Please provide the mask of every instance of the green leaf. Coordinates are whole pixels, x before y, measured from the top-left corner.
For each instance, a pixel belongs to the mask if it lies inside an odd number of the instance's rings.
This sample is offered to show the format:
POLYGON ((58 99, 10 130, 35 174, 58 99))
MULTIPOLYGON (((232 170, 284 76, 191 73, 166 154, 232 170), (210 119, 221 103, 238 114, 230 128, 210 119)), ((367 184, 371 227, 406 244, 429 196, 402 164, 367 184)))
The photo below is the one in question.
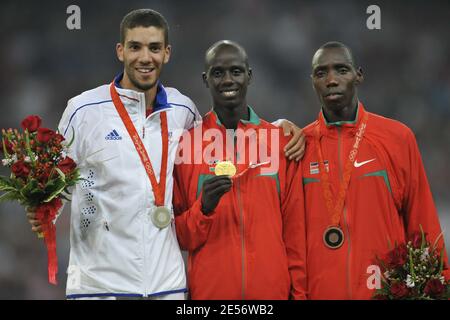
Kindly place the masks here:
POLYGON ((387 290, 389 288, 389 284, 388 281, 385 280, 384 277, 381 278, 382 288, 386 288, 387 290))
POLYGON ((388 247, 389 251, 393 250, 392 249, 392 244, 389 237, 387 237, 388 247))
POLYGON ((17 189, 12 182, 8 179, 0 176, 0 191, 12 191, 17 190, 17 189))
POLYGON ((438 242, 439 241, 442 236, 443 238, 443 232, 441 232, 436 239, 433 244, 432 248, 432 252, 436 249, 438 242))
POLYGON ((7 179, 12 187, 13 187, 18 190, 21 190, 23 188, 24 184, 20 179, 15 178, 15 177, 12 173, 10 179, 7 179))
POLYGON ((75 127, 71 126, 72 132, 72 137, 70 142, 68 143, 67 148, 69 148, 72 144, 74 142, 75 134, 74 128, 75 127))
POLYGON ((65 175, 60 169, 55 167, 54 169, 56 170, 62 179, 64 182, 66 177, 65 175))
POLYGON ((38 187, 38 183, 37 180, 33 179, 31 179, 28 183, 21 188, 20 193, 25 196, 26 195, 27 195, 34 189, 38 187))
POLYGON ((388 269, 387 266, 383 260, 376 255, 375 257, 376 261, 380 264, 383 269, 386 270, 388 269))
POLYGON ((39 188, 30 192, 29 198, 32 203, 36 205, 40 204, 46 197, 46 193, 42 190, 39 188))
POLYGON ((49 202, 59 195, 64 189, 66 186, 66 185, 65 181, 60 178, 54 180, 54 183, 51 184, 52 191, 49 197, 48 197, 42 202, 49 202))
POLYGON ((421 224, 419 224, 419 226, 421 233, 422 240, 421 243, 421 250, 423 250, 426 244, 425 234, 421 224))
POLYGON ((59 196, 60 196, 61 199, 68 201, 70 201, 70 200, 67 196, 66 198, 66 194, 65 196, 63 191, 59 196))
POLYGON ((25 146, 26 152, 32 163, 33 167, 37 166, 36 165, 36 163, 34 155, 31 149, 30 142, 29 133, 27 128, 25 131, 25 146))
POLYGON ((10 156, 8 152, 7 151, 5 141, 3 137, 2 139, 3 151, 6 157, 9 157, 10 156))
POLYGON ((5 193, 0 196, 0 202, 12 201, 16 201, 20 198, 20 194, 15 190, 12 190, 5 193))

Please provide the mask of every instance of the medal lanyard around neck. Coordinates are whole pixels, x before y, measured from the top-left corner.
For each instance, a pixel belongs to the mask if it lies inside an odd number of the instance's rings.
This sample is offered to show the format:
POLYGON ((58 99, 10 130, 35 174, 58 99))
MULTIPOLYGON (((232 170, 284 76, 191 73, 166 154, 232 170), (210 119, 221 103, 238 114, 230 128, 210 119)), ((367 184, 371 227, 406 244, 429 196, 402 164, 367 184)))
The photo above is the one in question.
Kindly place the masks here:
POLYGON ((113 82, 110 86, 110 91, 113 103, 123 122, 131 138, 143 164, 151 183, 155 199, 155 206, 164 206, 165 198, 166 178, 168 158, 168 125, 166 112, 160 112, 162 143, 162 155, 161 164, 160 181, 158 185, 150 159, 142 141, 139 136, 134 125, 133 124, 128 113, 125 108, 116 90, 113 82))
POLYGON ((368 113, 365 113, 364 117, 357 130, 354 143, 346 161, 343 178, 340 185, 335 207, 333 204, 330 179, 329 180, 329 175, 325 168, 322 150, 320 143, 320 130, 319 125, 316 126, 315 131, 315 141, 316 149, 319 160, 319 166, 321 174, 321 184, 326 206, 328 211, 331 216, 332 224, 334 226, 339 226, 340 218, 342 213, 351 175, 360 144, 363 138, 366 129, 368 118, 368 113))

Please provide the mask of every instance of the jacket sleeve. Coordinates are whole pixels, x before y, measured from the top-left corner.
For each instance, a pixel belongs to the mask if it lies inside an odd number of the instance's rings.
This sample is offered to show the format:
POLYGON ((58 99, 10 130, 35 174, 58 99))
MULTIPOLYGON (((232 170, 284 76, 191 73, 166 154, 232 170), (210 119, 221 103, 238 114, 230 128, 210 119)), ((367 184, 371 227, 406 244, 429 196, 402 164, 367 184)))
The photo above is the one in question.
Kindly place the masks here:
POLYGON ((191 176, 188 171, 189 171, 191 166, 187 165, 176 165, 174 171, 174 191, 173 202, 175 217, 175 222, 177 237, 180 245, 183 250, 194 251, 206 242, 213 219, 214 211, 208 216, 204 215, 201 209, 201 194, 190 206, 189 197, 189 193, 194 191, 189 189, 190 185, 191 176))
MULTIPOLYGON (((409 165, 405 175, 404 196, 402 206, 402 210, 405 216, 405 222, 407 237, 415 231, 420 231, 420 224, 427 235, 428 240, 432 245, 441 234, 441 228, 437 211, 435 206, 430 188, 415 137, 412 131, 408 130, 407 142, 408 150, 408 158, 407 166, 409 165)), ((443 234, 437 244, 439 252, 443 249, 444 255, 444 275, 446 279, 450 279, 450 271, 448 268, 448 263, 443 234)))
MULTIPOLYGON (((286 160, 286 175, 285 190, 283 194, 282 201, 283 227, 283 237, 286 249, 288 260, 289 271, 291 279, 291 293, 290 298, 295 300, 307 298, 306 256, 306 239, 305 212, 301 163, 286 160)), ((279 157, 285 157, 282 152, 279 157)))
POLYGON ((195 104, 192 100, 188 98, 187 101, 187 106, 190 111, 187 115, 184 126, 184 129, 188 130, 196 126, 201 122, 202 118, 195 104))
POLYGON ((75 110, 76 110, 72 100, 69 100, 66 108, 62 116, 58 126, 58 132, 64 136, 66 142, 68 143, 72 141, 72 143, 68 150, 68 155, 79 165, 80 158, 78 150, 79 141, 80 141, 79 137, 77 119, 75 110))
MULTIPOLYGON (((69 100, 66 108, 62 116, 58 125, 58 133, 64 136, 66 142, 68 143, 72 141, 71 145, 68 149, 68 156, 72 158, 79 167, 79 156, 77 150, 77 146, 80 140, 76 131, 77 127, 76 120, 78 120, 74 117, 75 109, 71 99, 69 100)), ((62 199, 62 205, 55 217, 54 222, 55 224, 58 219, 66 205, 67 201, 66 199, 62 199)), ((70 202, 72 196, 74 187, 69 187, 69 194, 66 195, 70 202)))

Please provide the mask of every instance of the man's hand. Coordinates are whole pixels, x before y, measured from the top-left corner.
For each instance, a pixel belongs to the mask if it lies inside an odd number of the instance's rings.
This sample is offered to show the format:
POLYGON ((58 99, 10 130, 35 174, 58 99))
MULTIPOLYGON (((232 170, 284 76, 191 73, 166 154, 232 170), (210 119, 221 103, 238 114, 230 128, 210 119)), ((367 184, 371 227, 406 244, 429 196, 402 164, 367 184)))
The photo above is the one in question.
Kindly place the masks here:
POLYGON ((219 176, 215 176, 207 180, 203 183, 201 205, 202 203, 202 212, 206 215, 215 209, 219 202, 222 196, 231 189, 232 185, 232 181, 231 181, 230 177, 223 175, 219 176))
POLYGON ((43 232, 41 223, 35 218, 35 212, 34 212, 29 209, 27 209, 27 215, 26 215, 30 224, 32 225, 32 229, 31 230, 36 233, 37 233, 37 235, 40 239, 42 236, 42 232, 43 232))
POLYGON ((283 120, 280 124, 280 126, 283 130, 285 136, 292 135, 292 137, 288 143, 285 147, 284 150, 286 156, 290 160, 295 159, 295 161, 299 161, 303 156, 305 152, 305 137, 301 128, 298 127, 294 124, 288 120, 283 120))

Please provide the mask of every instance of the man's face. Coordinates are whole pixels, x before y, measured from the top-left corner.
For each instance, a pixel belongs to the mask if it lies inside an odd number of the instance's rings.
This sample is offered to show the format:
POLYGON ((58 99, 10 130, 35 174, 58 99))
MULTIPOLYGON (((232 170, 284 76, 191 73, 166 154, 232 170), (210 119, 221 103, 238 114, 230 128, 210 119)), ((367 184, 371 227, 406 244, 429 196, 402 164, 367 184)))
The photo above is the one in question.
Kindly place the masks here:
POLYGON ((235 108, 246 104, 246 98, 247 88, 250 82, 251 76, 251 71, 246 64, 245 58, 239 50, 233 47, 223 47, 218 49, 210 59, 208 65, 208 69, 203 75, 204 82, 210 91, 215 107, 220 107, 235 108))
POLYGON ((356 87, 363 79, 362 74, 360 69, 356 70, 353 66, 349 52, 343 48, 328 48, 317 51, 313 59, 312 70, 312 78, 313 86, 323 107, 331 111, 338 111, 357 102, 356 87))
POLYGON ((151 89, 155 86, 159 78, 163 65, 167 63, 170 57, 171 47, 164 42, 164 30, 154 27, 135 27, 137 28, 127 29, 124 44, 119 43, 116 48, 118 59, 124 63, 125 72, 123 80, 128 81, 135 90, 144 91, 151 89))

